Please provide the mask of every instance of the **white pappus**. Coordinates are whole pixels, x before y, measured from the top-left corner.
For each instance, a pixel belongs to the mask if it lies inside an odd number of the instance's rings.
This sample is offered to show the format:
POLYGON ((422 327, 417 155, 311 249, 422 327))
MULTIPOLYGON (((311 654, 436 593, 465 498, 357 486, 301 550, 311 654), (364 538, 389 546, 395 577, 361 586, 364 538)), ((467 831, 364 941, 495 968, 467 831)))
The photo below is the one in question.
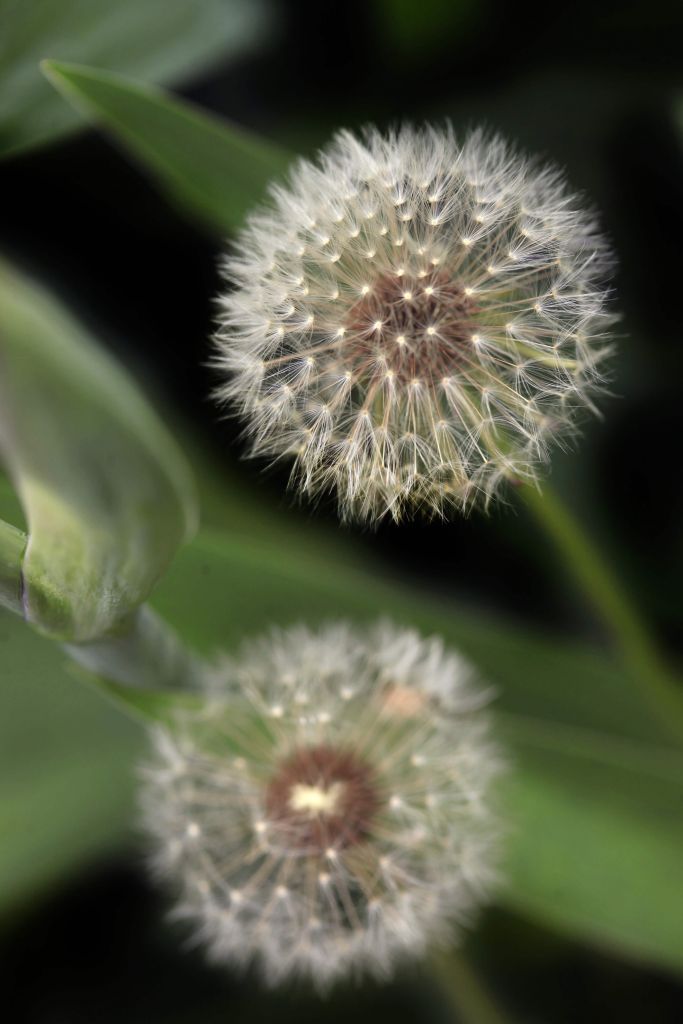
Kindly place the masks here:
POLYGON ((218 666, 197 708, 178 710, 169 725, 154 731, 155 756, 144 772, 143 821, 155 844, 154 866, 180 889, 179 915, 192 921, 214 960, 240 966, 255 963, 270 984, 301 976, 323 991, 338 978, 366 973, 384 978, 404 959, 422 956, 431 944, 448 944, 490 893, 501 829, 491 805, 491 786, 502 765, 489 731, 488 693, 480 688, 470 666, 438 640, 386 623, 363 629, 339 622, 313 631, 304 626, 272 631, 218 666))
POLYGON ((271 188, 271 202, 253 213, 223 264, 227 291, 219 298, 216 365, 227 374, 216 395, 243 415, 253 455, 294 460, 293 479, 304 494, 335 493, 342 518, 374 522, 386 514, 396 519, 416 510, 438 515, 489 502, 507 479, 535 481, 553 443, 565 443, 575 433, 577 409, 590 406, 604 382, 602 370, 612 321, 605 282, 612 258, 593 216, 569 190, 559 169, 525 158, 498 137, 476 130, 459 143, 451 128, 424 127, 383 134, 370 127, 361 138, 340 131, 315 162, 300 160, 286 185, 271 188))

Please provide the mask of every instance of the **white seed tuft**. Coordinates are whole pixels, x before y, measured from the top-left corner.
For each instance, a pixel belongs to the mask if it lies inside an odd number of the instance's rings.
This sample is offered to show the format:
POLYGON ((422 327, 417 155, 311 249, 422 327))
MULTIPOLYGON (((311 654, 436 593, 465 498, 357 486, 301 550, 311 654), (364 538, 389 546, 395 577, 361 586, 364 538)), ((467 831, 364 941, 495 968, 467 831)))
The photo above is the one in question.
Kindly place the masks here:
POLYGON ((313 632, 301 626, 272 632, 216 667, 198 707, 178 709, 168 725, 154 731, 155 760, 146 768, 143 795, 144 822, 155 843, 154 867, 180 889, 179 916, 192 921, 214 960, 240 966, 255 963, 271 985, 299 975, 323 990, 337 979, 354 974, 389 975, 403 959, 421 957, 430 945, 451 942, 457 929, 489 895, 500 830, 490 806, 490 785, 500 769, 499 753, 489 738, 488 715, 472 669, 439 641, 384 623, 362 631, 340 622, 313 632), (304 692, 316 713, 301 719, 295 695, 304 692), (278 693, 284 713, 274 722, 269 712, 278 693), (297 685, 282 692, 282 676, 294 676, 297 685))
POLYGON ((427 127, 383 135, 370 128, 362 140, 341 131, 315 162, 299 161, 287 186, 271 190, 272 205, 253 214, 222 269, 232 289, 221 298, 216 363, 229 376, 217 393, 244 417, 254 456, 295 458, 293 478, 303 493, 335 492, 342 517, 373 522, 387 514, 396 519, 415 509, 438 515, 491 501, 507 480, 535 480, 554 442, 564 443, 575 432, 578 409, 594 409, 594 394, 601 389, 611 316, 605 280, 612 259, 593 217, 569 191, 559 170, 527 160, 499 138, 474 131, 459 144, 451 131, 427 127), (450 429, 436 437, 433 423, 446 421, 450 429), (323 422, 317 415, 322 402, 330 412, 323 422), (417 393, 411 383, 417 378, 425 384, 417 393))

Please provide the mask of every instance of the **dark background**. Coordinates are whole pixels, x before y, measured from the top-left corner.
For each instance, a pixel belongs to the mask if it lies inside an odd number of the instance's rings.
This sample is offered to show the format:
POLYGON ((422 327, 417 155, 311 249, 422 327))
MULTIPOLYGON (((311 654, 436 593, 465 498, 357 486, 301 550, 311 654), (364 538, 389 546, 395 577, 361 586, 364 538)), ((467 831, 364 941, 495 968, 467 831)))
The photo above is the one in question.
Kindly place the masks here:
MULTIPOLYGON (((571 183, 597 205, 619 258, 614 300, 622 316, 611 396, 602 402, 604 420, 588 422, 577 450, 554 459, 552 479, 600 541, 665 644, 675 653, 682 541, 681 430, 681 250, 683 246, 683 101, 680 54, 683 36, 681 7, 664 3, 461 3, 445 0, 327 3, 305 1, 277 4, 278 25, 268 46, 224 70, 219 66, 183 94, 300 152, 312 152, 336 127, 450 117, 459 129, 481 121, 567 167, 571 183)), ((0 165, 4 246, 17 262, 57 285, 67 303, 133 368, 167 409, 175 408, 192 437, 232 479, 283 515, 309 522, 311 529, 338 529, 333 506, 296 506, 285 496, 286 473, 240 461, 239 425, 222 420, 208 396, 214 382, 207 364, 219 245, 167 205, 148 180, 107 142, 91 132, 0 165)), ((2 938, 10 968, 13 1022, 190 1021, 281 1019, 318 1020, 322 1009, 304 998, 254 1003, 253 989, 205 966, 201 954, 181 952, 182 933, 159 926, 165 904, 133 865, 118 863, 104 866, 38 907, 2 938)), ((399 573, 519 621, 591 635, 595 628, 556 572, 547 544, 511 496, 510 507, 450 523, 382 524, 375 533, 348 528, 351 540, 399 573)), ((490 912, 471 947, 500 1000, 517 1019, 537 1022, 589 1020, 672 1022, 682 1018, 681 991, 671 979, 547 935, 500 912, 490 912)), ((330 1020, 355 1016, 417 1021, 430 998, 418 983, 336 1000, 323 1011, 330 1020)))

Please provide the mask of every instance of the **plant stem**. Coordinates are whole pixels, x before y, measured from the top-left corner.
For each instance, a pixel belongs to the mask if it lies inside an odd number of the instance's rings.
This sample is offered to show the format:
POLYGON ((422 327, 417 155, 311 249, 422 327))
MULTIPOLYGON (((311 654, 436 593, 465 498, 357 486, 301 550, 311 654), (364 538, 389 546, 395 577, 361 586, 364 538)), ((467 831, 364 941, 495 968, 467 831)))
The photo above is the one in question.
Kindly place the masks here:
POLYGON ((472 966, 460 952, 451 952, 445 953, 440 952, 433 955, 431 963, 434 975, 442 992, 446 996, 454 1011, 454 1019, 463 1024, 508 1024, 507 1020, 486 990, 472 966))
POLYGON ((172 628, 146 604, 137 609, 123 630, 114 635, 86 644, 66 644, 65 649, 72 659, 89 672, 106 680, 140 689, 159 690, 181 690, 192 691, 201 676, 203 663, 184 646, 172 628))
POLYGON ((552 488, 545 483, 542 494, 530 484, 520 483, 517 488, 527 506, 550 538, 563 559, 576 585, 605 625, 617 647, 623 664, 640 687, 648 703, 669 732, 683 739, 683 690, 662 657, 653 638, 600 552, 552 488))
POLYGON ((24 533, 0 519, 0 605, 18 614, 23 615, 22 596, 22 564, 27 538, 24 533))

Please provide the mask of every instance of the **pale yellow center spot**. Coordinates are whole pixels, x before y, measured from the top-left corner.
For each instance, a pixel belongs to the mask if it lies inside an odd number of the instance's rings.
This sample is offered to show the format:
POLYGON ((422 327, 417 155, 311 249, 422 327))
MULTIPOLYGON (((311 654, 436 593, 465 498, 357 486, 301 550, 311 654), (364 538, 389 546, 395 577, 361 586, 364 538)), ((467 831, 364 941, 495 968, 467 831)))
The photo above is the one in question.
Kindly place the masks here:
POLYGON ((339 801, 345 785, 341 782, 335 782, 328 789, 317 786, 302 784, 296 784, 290 789, 289 804, 292 810, 313 816, 334 814, 338 810, 339 801))

